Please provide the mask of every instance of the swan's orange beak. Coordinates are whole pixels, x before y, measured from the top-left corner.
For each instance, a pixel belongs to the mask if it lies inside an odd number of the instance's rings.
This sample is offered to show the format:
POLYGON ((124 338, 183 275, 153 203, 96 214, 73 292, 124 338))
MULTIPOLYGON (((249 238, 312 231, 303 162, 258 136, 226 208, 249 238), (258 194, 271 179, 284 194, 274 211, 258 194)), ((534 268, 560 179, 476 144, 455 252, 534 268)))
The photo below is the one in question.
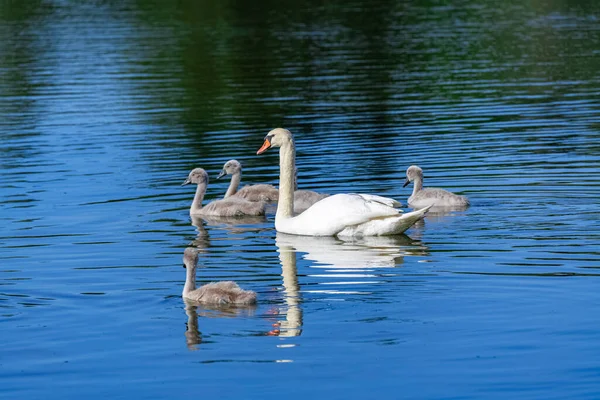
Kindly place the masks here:
POLYGON ((262 146, 257 152, 256 154, 258 155, 263 153, 268 149, 271 147, 271 143, 269 139, 267 138, 266 137, 262 146))

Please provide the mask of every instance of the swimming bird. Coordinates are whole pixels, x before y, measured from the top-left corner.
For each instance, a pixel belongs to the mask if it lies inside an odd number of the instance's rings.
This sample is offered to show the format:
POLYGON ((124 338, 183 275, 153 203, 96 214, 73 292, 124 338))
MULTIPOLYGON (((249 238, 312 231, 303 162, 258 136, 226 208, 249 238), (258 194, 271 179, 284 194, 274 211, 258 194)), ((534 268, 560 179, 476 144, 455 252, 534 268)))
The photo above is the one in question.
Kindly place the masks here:
POLYGON ((265 201, 270 202, 277 201, 278 195, 278 189, 271 185, 265 184, 246 185, 238 191, 238 189, 241 179, 242 167, 241 163, 234 159, 233 159, 226 162, 217 178, 218 179, 226 175, 232 175, 229 187, 224 197, 227 198, 233 196, 255 202, 260 201, 265 201))
POLYGON ((457 195, 441 188, 423 188, 423 170, 414 164, 407 169, 406 174, 407 177, 403 187, 406 187, 409 183, 414 182, 413 194, 408 198, 408 203, 410 206, 415 208, 431 206, 442 207, 468 207, 470 203, 467 197, 461 195, 457 195))
MULTIPOLYGON (((238 188, 241 180, 242 166, 239 161, 233 159, 226 162, 217 178, 218 179, 226 175, 232 175, 230 184, 224 198, 239 197, 249 201, 261 201, 274 202, 278 200, 279 193, 277 188, 271 185, 265 184, 246 185, 238 191, 238 188)), ((302 212, 318 201, 330 195, 307 190, 295 190, 294 195, 294 213, 297 214, 302 212)), ((295 181, 295 188, 297 188, 296 179, 295 181)))
POLYGON ((301 213, 310 207, 317 202, 325 198, 330 196, 329 194, 314 192, 316 191, 304 190, 294 190, 294 205, 293 209, 295 214, 301 213))
POLYGON ((190 215, 225 216, 223 217, 242 216, 257 216, 265 214, 265 202, 252 202, 239 198, 231 198, 212 201, 203 207, 202 203, 207 187, 209 179, 208 175, 204 169, 200 168, 196 168, 189 173, 188 178, 184 181, 182 185, 193 184, 197 184, 197 188, 190 210, 190 215))
POLYGON ((261 154, 271 147, 280 147, 280 182, 278 203, 275 220, 275 227, 278 232, 300 235, 315 236, 378 236, 399 234, 403 232, 424 216, 428 208, 423 209, 404 214, 399 209, 394 208, 400 204, 393 199, 369 194, 335 194, 319 201, 297 216, 293 217, 294 201, 294 176, 296 151, 293 136, 289 130, 281 128, 272 129, 266 136, 262 146, 256 153, 261 154))
POLYGON ((184 250, 183 265, 186 270, 186 279, 182 294, 183 298, 206 304, 227 306, 225 305, 251 305, 256 303, 257 295, 254 291, 243 290, 234 281, 225 281, 213 282, 196 288, 196 272, 198 261, 199 250, 193 247, 189 247, 184 250))

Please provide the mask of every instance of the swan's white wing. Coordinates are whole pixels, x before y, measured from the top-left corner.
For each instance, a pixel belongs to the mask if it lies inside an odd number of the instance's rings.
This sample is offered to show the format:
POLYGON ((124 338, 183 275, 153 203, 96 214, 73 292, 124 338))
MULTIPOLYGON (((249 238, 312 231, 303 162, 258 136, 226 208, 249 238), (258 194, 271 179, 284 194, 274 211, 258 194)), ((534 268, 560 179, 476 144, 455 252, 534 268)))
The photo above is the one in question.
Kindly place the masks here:
POLYGON ((424 216, 431 207, 431 206, 414 211, 391 217, 374 219, 361 224, 347 227, 338 234, 339 237, 350 236, 380 236, 401 234, 424 216))
POLYGON ((316 203, 301 214, 295 217, 276 222, 277 231, 294 234, 316 236, 328 236, 335 235, 347 227, 364 223, 373 219, 398 216, 400 211, 379 201, 368 199, 359 194, 337 194, 326 198, 316 203))
POLYGON ((401 203, 394 199, 376 195, 366 194, 357 194, 360 196, 364 198, 365 200, 378 202, 386 205, 390 207, 401 207, 401 203))

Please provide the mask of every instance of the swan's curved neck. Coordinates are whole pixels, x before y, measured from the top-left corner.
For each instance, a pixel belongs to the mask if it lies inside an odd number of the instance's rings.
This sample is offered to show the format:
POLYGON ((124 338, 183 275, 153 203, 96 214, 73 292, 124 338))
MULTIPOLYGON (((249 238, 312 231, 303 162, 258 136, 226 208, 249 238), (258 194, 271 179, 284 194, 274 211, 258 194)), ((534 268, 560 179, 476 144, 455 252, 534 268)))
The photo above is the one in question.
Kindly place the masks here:
POLYGON ((236 172, 232 175, 231 179, 230 184, 224 198, 228 198, 228 197, 233 195, 236 193, 240 183, 241 179, 241 172, 236 172))
POLYGON ((423 187, 423 180, 422 176, 418 175, 414 180, 413 185, 414 185, 413 190, 413 195, 416 195, 423 187))
POLYGON ((295 145, 292 138, 290 140, 284 143, 280 148, 280 171, 279 194, 278 205, 275 219, 276 225, 278 220, 289 218, 293 216, 294 187, 295 155, 295 145))
POLYGON ((196 289, 196 268, 195 266, 191 266, 186 264, 186 281, 183 290, 182 295, 184 296, 188 294, 196 289))
POLYGON ((194 214, 202 209, 202 203, 206 190, 207 186, 206 183, 202 183, 197 185, 197 189, 190 209, 190 214, 194 214))

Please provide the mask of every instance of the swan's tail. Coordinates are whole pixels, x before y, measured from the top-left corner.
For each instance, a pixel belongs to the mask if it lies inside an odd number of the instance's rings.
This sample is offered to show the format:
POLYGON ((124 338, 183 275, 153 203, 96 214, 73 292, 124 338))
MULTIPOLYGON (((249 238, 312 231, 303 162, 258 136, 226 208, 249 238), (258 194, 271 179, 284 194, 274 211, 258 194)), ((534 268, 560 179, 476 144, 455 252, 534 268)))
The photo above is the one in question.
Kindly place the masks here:
POLYGON ((424 218, 425 215, 432 206, 433 205, 428 206, 418 210, 407 213, 402 214, 394 231, 393 234, 400 234, 404 232, 408 229, 418 221, 424 218))
POLYGON ((398 235, 404 232, 422 218, 431 207, 429 206, 424 208, 411 212, 394 216, 387 216, 373 219, 365 223, 347 227, 342 231, 336 235, 342 237, 353 236, 379 236, 398 235))

